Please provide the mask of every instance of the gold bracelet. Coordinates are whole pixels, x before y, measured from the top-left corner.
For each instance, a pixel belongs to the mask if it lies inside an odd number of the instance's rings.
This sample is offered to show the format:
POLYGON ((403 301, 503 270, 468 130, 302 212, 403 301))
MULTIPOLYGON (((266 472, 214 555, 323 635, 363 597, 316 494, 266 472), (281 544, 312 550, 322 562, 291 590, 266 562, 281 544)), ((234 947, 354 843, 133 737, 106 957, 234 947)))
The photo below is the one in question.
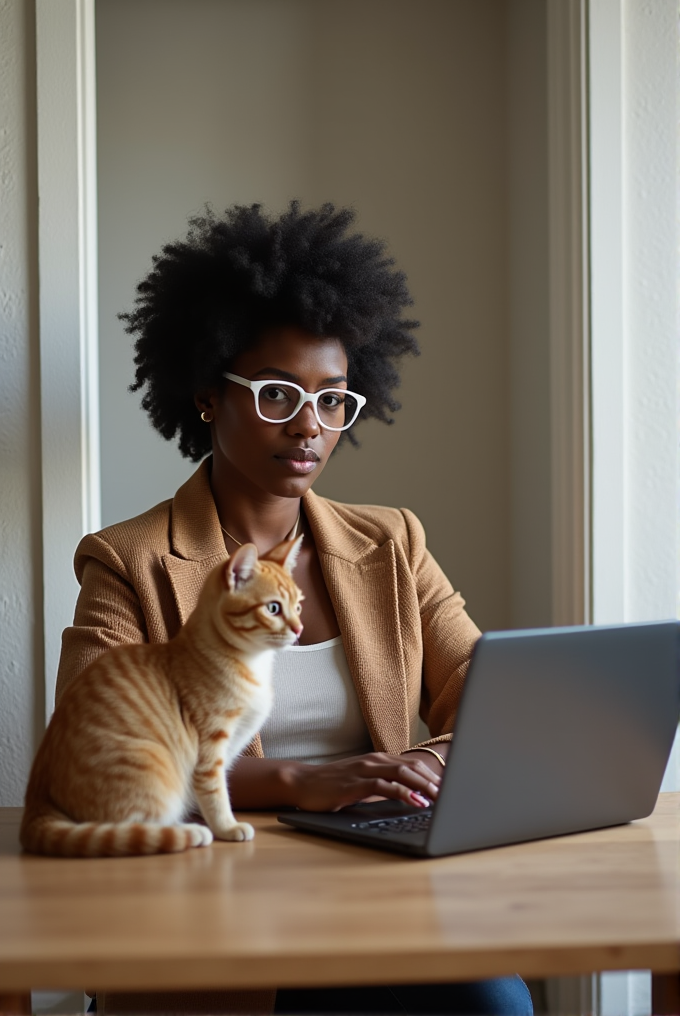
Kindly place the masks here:
POLYGON ((423 746, 421 747, 414 747, 407 749, 400 754, 419 751, 429 752, 429 753, 433 754, 444 768, 446 767, 446 762, 444 757, 437 751, 430 747, 423 746))

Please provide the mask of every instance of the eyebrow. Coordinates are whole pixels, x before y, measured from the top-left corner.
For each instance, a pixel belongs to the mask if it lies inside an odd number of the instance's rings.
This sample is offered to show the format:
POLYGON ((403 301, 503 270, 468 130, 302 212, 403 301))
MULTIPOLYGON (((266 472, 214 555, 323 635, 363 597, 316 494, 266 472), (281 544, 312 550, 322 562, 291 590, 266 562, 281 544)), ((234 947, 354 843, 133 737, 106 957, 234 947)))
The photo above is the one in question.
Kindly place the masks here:
MULTIPOLYGON (((265 378, 274 377, 300 384, 300 380, 299 376, 274 367, 266 367, 256 372, 255 377, 260 376, 265 378)), ((342 382, 347 382, 347 375, 339 375, 335 377, 328 377, 322 380, 321 384, 324 386, 332 386, 342 382)))

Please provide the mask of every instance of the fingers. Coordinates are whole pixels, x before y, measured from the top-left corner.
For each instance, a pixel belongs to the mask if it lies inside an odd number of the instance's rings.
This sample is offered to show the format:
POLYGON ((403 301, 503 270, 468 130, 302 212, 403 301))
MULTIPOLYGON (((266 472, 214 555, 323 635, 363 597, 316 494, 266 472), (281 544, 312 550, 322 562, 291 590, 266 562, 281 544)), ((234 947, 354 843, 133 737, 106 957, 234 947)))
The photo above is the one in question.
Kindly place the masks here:
POLYGON ((385 753, 372 753, 324 765, 303 767, 300 771, 296 804, 304 810, 316 811, 333 810, 374 797, 379 797, 397 800, 416 807, 426 807, 438 796, 441 778, 421 760, 389 755, 385 753))
POLYGON ((413 764, 402 763, 399 770, 407 769, 416 774, 420 780, 424 780, 427 786, 427 792, 436 797, 438 793, 441 782, 441 775, 435 772, 425 763, 420 760, 416 760, 413 764))
MULTIPOLYGON (((408 793, 407 803, 414 805, 415 807, 426 808, 430 806, 432 802, 427 798, 418 792, 411 789, 408 793)), ((401 785, 394 783, 395 788, 401 785)))
MULTIPOLYGON (((433 774, 425 764, 420 768, 416 765, 395 763, 393 758, 389 764, 369 763, 364 767, 363 778, 355 785, 361 792, 361 800, 377 798, 387 798, 400 801, 418 807, 428 807, 437 796, 439 792, 440 779, 433 774), (381 774, 375 769, 384 770, 381 774)), ((353 786, 347 789, 355 790, 353 786)))
POLYGON ((401 801, 406 804, 420 808, 425 808, 431 806, 431 800, 426 797, 422 794, 396 781, 389 781, 377 779, 372 782, 372 790, 370 796, 373 799, 387 798, 391 800, 401 801))
POLYGON ((364 781, 362 795, 357 800, 355 787, 350 789, 346 798, 330 810, 338 810, 349 805, 357 803, 373 803, 387 799, 404 803, 413 807, 424 808, 431 806, 431 800, 395 781, 389 781, 378 779, 364 781))
POLYGON ((387 761, 376 766, 382 771, 376 772, 369 762, 367 776, 372 769, 371 775, 379 776, 384 779, 388 779, 404 786, 410 790, 417 792, 432 800, 437 798, 442 778, 420 760, 412 760, 406 761, 400 758, 398 762, 392 757, 385 756, 387 761))

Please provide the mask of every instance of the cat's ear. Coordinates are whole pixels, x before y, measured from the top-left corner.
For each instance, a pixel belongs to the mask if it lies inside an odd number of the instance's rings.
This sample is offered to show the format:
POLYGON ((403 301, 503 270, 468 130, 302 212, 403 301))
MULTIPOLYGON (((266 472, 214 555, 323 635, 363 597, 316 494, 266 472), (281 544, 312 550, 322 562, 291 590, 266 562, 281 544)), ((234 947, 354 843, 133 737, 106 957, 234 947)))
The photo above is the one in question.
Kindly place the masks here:
POLYGON ((297 562, 303 538, 303 533, 294 540, 288 540, 281 543, 266 554, 266 559, 271 560, 280 565, 291 574, 297 562))
POLYGON ((224 572, 225 584, 230 591, 237 591, 251 579, 258 559, 257 547, 253 544, 244 544, 232 554, 226 564, 224 572))

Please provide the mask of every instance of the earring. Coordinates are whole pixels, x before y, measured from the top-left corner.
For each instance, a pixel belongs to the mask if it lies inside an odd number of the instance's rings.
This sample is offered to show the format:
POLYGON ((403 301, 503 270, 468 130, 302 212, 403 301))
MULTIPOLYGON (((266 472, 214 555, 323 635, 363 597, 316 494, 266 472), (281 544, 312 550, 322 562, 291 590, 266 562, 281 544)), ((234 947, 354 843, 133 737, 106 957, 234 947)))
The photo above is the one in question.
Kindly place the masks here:
POLYGON ((212 422, 213 417, 211 412, 203 411, 200 415, 203 422, 208 423, 212 422))

